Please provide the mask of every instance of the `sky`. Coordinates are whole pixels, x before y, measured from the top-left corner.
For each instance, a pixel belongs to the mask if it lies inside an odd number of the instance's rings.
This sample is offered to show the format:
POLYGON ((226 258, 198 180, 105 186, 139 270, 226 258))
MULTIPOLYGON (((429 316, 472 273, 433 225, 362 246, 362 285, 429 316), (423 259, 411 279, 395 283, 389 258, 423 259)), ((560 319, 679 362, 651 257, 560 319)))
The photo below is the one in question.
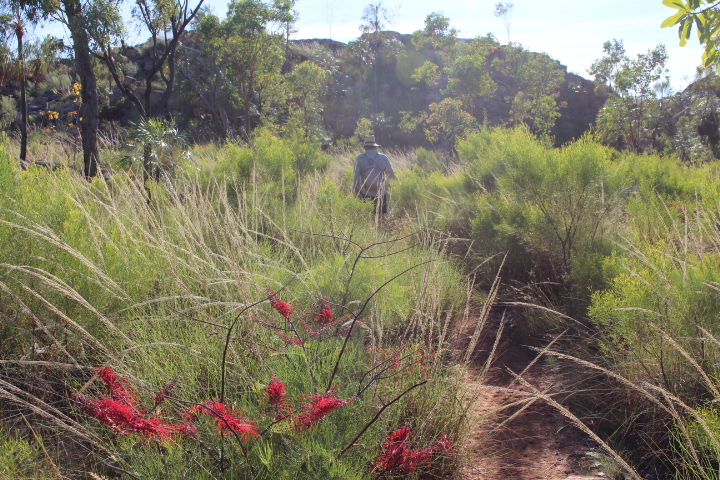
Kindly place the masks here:
MULTIPOLYGON (((502 0, 513 2, 510 29, 510 41, 519 43, 528 50, 545 53, 567 66, 568 70, 591 80, 587 71, 595 60, 603 56, 602 43, 614 39, 623 40, 628 55, 633 58, 661 44, 666 46, 669 56, 668 67, 672 85, 676 90, 684 88, 694 77, 696 68, 701 62, 702 49, 695 38, 684 47, 680 47, 676 28, 659 28, 662 21, 676 11, 662 5, 662 0, 626 0, 622 2, 609 2, 605 0, 502 0)), ((493 15, 498 0, 382 0, 383 6, 398 9, 397 19, 386 29, 408 34, 423 28, 426 15, 439 11, 450 20, 450 25, 458 30, 460 38, 472 38, 492 32, 501 43, 507 43, 508 35, 503 21, 493 15)), ((344 42, 356 39, 360 34, 359 27, 365 6, 376 1, 352 2, 345 0, 297 0, 295 8, 299 16, 294 39, 327 38, 344 42)), ((225 17, 227 0, 205 0, 217 16, 225 17)))

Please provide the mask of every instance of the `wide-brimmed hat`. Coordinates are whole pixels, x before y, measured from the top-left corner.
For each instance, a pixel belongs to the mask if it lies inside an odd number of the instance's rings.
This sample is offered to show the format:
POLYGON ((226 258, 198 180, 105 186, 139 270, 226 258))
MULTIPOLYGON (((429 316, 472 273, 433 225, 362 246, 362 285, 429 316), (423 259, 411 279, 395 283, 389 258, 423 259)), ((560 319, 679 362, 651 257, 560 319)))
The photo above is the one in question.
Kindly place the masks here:
POLYGON ((375 143, 375 139, 374 135, 364 136, 364 141, 363 146, 366 147, 376 147, 380 146, 379 144, 375 143))

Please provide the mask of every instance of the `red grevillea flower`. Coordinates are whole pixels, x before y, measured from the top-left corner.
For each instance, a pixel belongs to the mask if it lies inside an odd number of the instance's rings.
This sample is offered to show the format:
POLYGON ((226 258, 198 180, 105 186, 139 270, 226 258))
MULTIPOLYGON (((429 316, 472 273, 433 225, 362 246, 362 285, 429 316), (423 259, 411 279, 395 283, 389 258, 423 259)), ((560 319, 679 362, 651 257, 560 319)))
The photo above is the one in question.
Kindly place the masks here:
POLYGON ((197 438, 199 435, 197 427, 192 423, 183 423, 177 426, 177 432, 182 436, 188 438, 197 438))
POLYGON ((447 437, 445 433, 442 433, 440 437, 432 446, 435 453, 443 453, 447 452, 453 448, 452 444, 447 437))
POLYGON ((330 306, 330 304, 327 298, 323 298, 322 300, 319 314, 315 318, 316 322, 321 325, 326 325, 334 320, 334 314, 330 306))
POLYGON ((128 383, 127 379, 121 377, 110 367, 102 367, 97 369, 96 373, 102 380, 108 389, 111 398, 117 400, 135 408, 138 406, 138 392, 128 383))
POLYGON ((381 452, 375 462, 373 473, 376 477, 388 472, 393 472, 399 474, 406 474, 414 472, 421 466, 431 460, 433 455, 447 452, 452 446, 444 433, 441 436, 439 440, 418 450, 413 450, 409 448, 407 441, 412 432, 411 427, 402 427, 390 433, 382 443, 381 452))
POLYGON ((171 396, 173 391, 177 384, 177 379, 175 379, 169 382, 154 396, 153 400, 156 407, 164 402, 167 397, 171 396))
POLYGON ((295 309, 289 304, 283 301, 279 300, 275 292, 272 289, 268 288, 266 290, 271 307, 273 308, 284 317, 288 320, 293 313, 295 309))
POLYGON ((276 329, 275 332, 277 335, 288 343, 293 344, 300 346, 304 344, 303 340, 295 336, 291 336, 286 334, 283 332, 276 329))
POLYGON ((307 396, 312 400, 300 407, 300 411, 296 416, 296 420, 295 424, 297 429, 302 431, 313 427, 322 419, 331 412, 352 402, 355 398, 347 399, 336 398, 333 389, 324 394, 315 394, 307 396))
POLYGON ((186 423, 192 423, 198 420, 199 415, 203 414, 204 409, 202 405, 194 405, 194 406, 184 411, 180 414, 183 418, 186 423))
POLYGON ((257 428, 254 422, 242 416, 242 412, 230 408, 220 402, 207 402, 203 404, 203 412, 215 418, 218 430, 221 435, 232 433, 239 435, 246 443, 251 437, 260 437, 257 431, 257 428))
POLYGON ((84 412, 94 417, 118 433, 125 434, 136 432, 157 440, 169 440, 177 430, 177 426, 165 423, 161 418, 145 418, 133 407, 121 401, 112 398, 96 399, 77 393, 73 395, 84 412))
POLYGON ((409 427, 401 427, 395 431, 391 432, 382 443, 382 450, 375 463, 375 467, 373 471, 377 474, 395 469, 402 468, 406 462, 409 450, 406 444, 407 438, 411 435, 412 431, 409 427))
POLYGON ((277 408, 281 409, 284 407, 284 399, 287 394, 286 389, 286 384, 281 382, 277 376, 273 374, 271 377, 271 380, 265 391, 268 402, 271 406, 279 407, 277 408))

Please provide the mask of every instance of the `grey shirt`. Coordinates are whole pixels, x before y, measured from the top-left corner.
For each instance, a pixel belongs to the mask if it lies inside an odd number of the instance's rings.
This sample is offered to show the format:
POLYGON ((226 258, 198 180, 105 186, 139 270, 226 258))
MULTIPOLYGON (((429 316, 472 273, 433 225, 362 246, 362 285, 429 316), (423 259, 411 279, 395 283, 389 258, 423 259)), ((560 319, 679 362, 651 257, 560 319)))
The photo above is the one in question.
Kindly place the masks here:
POLYGON ((375 150, 370 149, 359 155, 356 160, 353 186, 366 196, 385 195, 387 180, 396 178, 388 157, 375 150), (382 181, 377 192, 374 192, 370 186, 373 182, 373 175, 377 175, 379 172, 382 176, 382 181))

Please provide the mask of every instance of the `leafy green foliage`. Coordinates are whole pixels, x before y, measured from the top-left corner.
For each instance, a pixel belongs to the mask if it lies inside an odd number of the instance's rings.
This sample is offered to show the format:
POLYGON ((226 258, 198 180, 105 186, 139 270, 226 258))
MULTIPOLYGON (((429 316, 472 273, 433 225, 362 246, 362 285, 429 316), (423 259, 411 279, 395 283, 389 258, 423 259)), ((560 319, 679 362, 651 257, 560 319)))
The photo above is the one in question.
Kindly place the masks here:
MULTIPOLYGON (((499 252, 509 252, 506 262, 509 276, 529 281, 543 279, 563 283, 574 274, 578 288, 601 285, 603 281, 582 278, 581 271, 573 271, 573 266, 585 265, 584 259, 608 253, 606 241, 612 230, 612 222, 622 205, 622 196, 627 185, 612 167, 610 151, 586 137, 561 149, 554 149, 531 135, 527 129, 516 128, 512 130, 487 130, 470 136, 457 144, 461 160, 469 164, 469 174, 482 186, 483 192, 476 197, 476 215, 472 220, 472 235, 482 256, 499 252)), ((577 293, 587 297, 588 290, 577 293)))
MULTIPOLYGON (((35 443, 30 443, 28 440, 19 438, 9 434, 3 430, 0 430, 0 472, 7 478, 11 478, 19 480, 51 480, 61 478, 56 466, 55 471, 50 469, 43 455, 42 447, 35 443)), ((42 440, 37 437, 36 440, 42 440)))
POLYGON ((18 112, 17 107, 15 101, 12 97, 6 96, 0 96, 0 124, 4 130, 7 128, 15 121, 18 112))
POLYGON ((447 68, 448 80, 446 92, 455 96, 462 101, 466 108, 472 107, 476 98, 491 94, 496 90, 496 86, 491 77, 487 62, 487 55, 498 48, 500 44, 490 35, 473 40, 465 51, 455 59, 452 65, 447 68))
POLYGON ((705 67, 715 66, 720 69, 720 50, 718 50, 718 33, 720 29, 720 10, 715 2, 707 0, 663 0, 662 4, 677 11, 662 22, 661 27, 667 27, 678 26, 678 36, 680 40, 680 46, 685 46, 690 38, 694 27, 696 28, 699 41, 705 48, 702 59, 705 67))
POLYGON ((602 82, 610 92, 610 96, 598 117, 597 123, 598 131, 604 140, 618 148, 625 148, 637 152, 658 150, 658 146, 653 143, 665 126, 661 118, 664 107, 663 102, 659 97, 665 87, 667 69, 665 67, 668 57, 665 47, 660 45, 644 54, 639 54, 636 59, 631 59, 625 55, 623 41, 612 40, 604 43, 605 56, 595 61, 589 70, 598 82, 602 82))
POLYGON ((201 48, 186 57, 183 73, 188 80, 193 91, 212 112, 213 119, 224 135, 232 137, 233 133, 228 117, 243 114, 243 131, 246 142, 251 139, 252 118, 272 102, 284 102, 285 97, 263 98, 264 102, 254 103, 254 99, 262 92, 278 92, 273 87, 279 83, 280 70, 285 59, 286 35, 294 19, 290 2, 284 1, 268 4, 258 0, 240 0, 229 3, 227 17, 223 20, 213 15, 204 15, 197 29, 201 42, 201 48))
POLYGON ((497 58, 492 61, 492 66, 503 74, 509 76, 514 95, 512 102, 511 121, 517 123, 526 123, 538 135, 548 135, 559 116, 559 106, 556 100, 560 86, 564 80, 565 72, 559 63, 546 55, 531 52, 519 46, 511 46, 505 49, 506 54, 504 59, 497 58))
POLYGON ((457 46, 457 30, 450 27, 450 19, 446 17, 440 12, 433 12, 427 16, 424 22, 425 26, 423 30, 419 30, 413 33, 412 43, 418 51, 427 48, 434 50, 438 53, 440 60, 449 60, 448 56, 452 56, 454 51, 457 46))
POLYGON ((294 106, 291 112, 291 119, 288 123, 292 124, 296 117, 305 138, 321 139, 326 136, 322 129, 322 118, 321 114, 323 105, 322 98, 326 90, 326 73, 319 65, 309 62, 304 62, 299 65, 289 74, 284 77, 288 84, 289 99, 294 106))
POLYGON ((447 144, 454 145, 455 142, 463 138, 470 132, 477 128, 477 124, 474 118, 462 109, 461 101, 447 98, 438 103, 430 105, 430 114, 425 123, 425 133, 428 140, 432 142, 438 141, 447 144))

